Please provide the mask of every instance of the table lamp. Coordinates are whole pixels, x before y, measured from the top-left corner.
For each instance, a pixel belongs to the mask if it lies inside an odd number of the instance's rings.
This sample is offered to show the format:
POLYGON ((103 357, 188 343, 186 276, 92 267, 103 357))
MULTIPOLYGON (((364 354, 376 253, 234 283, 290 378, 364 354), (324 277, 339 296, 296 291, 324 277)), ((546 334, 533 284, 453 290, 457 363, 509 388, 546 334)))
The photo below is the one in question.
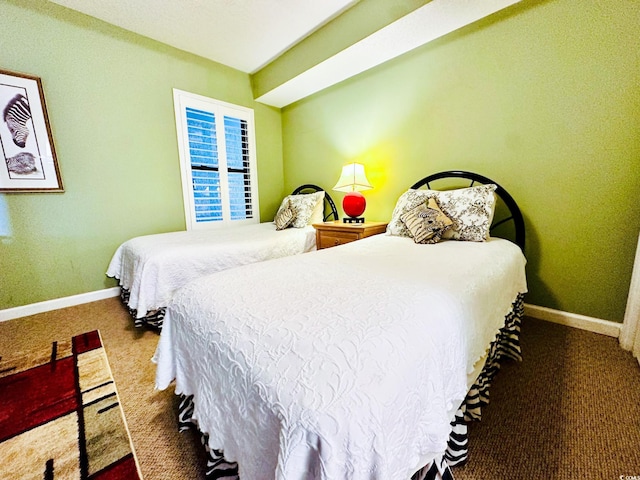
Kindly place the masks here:
POLYGON ((366 207, 366 201, 360 191, 367 190, 372 188, 365 175, 364 165, 357 163, 353 163, 343 166, 341 175, 337 183, 332 189, 338 191, 347 192, 343 199, 342 205, 344 213, 349 217, 342 218, 344 223, 364 223, 364 217, 361 217, 366 207))

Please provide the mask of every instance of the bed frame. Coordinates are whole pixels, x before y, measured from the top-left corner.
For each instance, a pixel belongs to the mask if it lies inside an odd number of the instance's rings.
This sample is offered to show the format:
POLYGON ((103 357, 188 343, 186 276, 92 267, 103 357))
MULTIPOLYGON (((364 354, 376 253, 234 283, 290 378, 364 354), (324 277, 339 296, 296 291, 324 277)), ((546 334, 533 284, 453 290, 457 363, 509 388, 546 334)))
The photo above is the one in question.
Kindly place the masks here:
MULTIPOLYGON (((496 211, 496 215, 507 215, 499 220, 494 217, 490 230, 494 236, 507 238, 517 244, 524 253, 525 246, 525 226, 522 214, 517 204, 511 195, 502 187, 496 182, 482 175, 467 171, 457 170, 444 171, 430 175, 420 180, 410 187, 413 189, 420 189, 422 186, 432 190, 431 183, 441 180, 452 179, 460 179, 470 181, 468 187, 478 184, 494 184, 498 187, 495 192, 506 208, 508 212, 500 211, 499 205, 496 211), (511 222, 511 232, 502 228, 496 232, 499 226, 510 225, 508 222, 511 222)), ((448 182, 448 188, 443 189, 459 188, 459 185, 455 187, 451 187, 451 182, 448 182)))
MULTIPOLYGON (((325 190, 325 194, 324 201, 325 203, 323 215, 323 221, 338 220, 338 214, 336 206, 329 194, 325 190), (324 213, 328 211, 328 213, 324 213)), ((311 193, 320 191, 324 191, 324 189, 316 185, 312 184, 304 184, 295 189, 292 193, 294 195, 307 193, 311 193)))

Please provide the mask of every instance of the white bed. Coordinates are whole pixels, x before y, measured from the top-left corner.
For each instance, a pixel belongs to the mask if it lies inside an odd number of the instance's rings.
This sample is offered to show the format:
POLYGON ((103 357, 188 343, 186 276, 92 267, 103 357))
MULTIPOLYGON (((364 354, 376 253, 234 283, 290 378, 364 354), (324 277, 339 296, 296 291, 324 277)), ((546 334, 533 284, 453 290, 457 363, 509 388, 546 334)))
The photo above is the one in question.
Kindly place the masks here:
POLYGON ((189 417, 207 437, 208 446, 227 462, 237 462, 241 479, 363 479, 406 480, 424 467, 442 464, 455 417, 484 364, 489 348, 526 290, 525 259, 518 245, 496 237, 484 242, 445 241, 432 245, 415 244, 411 238, 382 235, 296 257, 282 258, 231 269, 196 280, 178 291, 168 306, 165 324, 154 360, 157 364, 156 387, 163 390, 175 381, 175 393, 192 399, 189 417))
MULTIPOLYGON (((123 300, 138 326, 145 324, 161 328, 165 308, 175 291, 192 280, 219 271, 251 263, 308 252, 316 249, 315 230, 310 224, 299 228, 288 228, 278 231, 273 221, 223 229, 184 231, 142 236, 128 240, 118 247, 111 261, 106 274, 117 279, 121 288, 123 300)), ((325 202, 330 210, 329 216, 337 216, 333 202, 323 191, 315 219, 310 219, 309 223, 323 219, 325 202)), ((312 185, 305 185, 295 190, 293 195, 320 188, 312 185)))

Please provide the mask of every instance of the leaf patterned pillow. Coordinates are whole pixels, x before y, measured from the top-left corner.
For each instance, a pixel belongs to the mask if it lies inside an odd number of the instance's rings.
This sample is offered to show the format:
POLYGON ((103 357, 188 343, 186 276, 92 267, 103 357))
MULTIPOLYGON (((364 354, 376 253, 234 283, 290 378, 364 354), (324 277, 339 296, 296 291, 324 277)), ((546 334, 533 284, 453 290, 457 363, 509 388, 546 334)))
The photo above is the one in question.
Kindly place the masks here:
POLYGON ((481 242, 489 239, 489 233, 495 206, 495 183, 459 189, 442 191, 428 190, 415 190, 411 189, 401 195, 397 202, 387 229, 387 234, 401 236, 411 236, 410 232, 400 218, 405 213, 432 198, 436 199, 443 213, 453 221, 453 225, 444 233, 443 238, 467 241, 481 242))
POLYGON ((319 202, 323 202, 325 191, 320 191, 315 193, 307 194, 289 195, 283 199, 275 218, 277 218, 281 210, 287 208, 288 202, 290 206, 295 213, 295 218, 293 221, 292 226, 296 228, 303 228, 310 224, 310 223, 314 209, 319 202))
POLYGON ((457 240, 481 242, 490 239, 490 229, 495 207, 495 191, 497 187, 495 184, 487 184, 462 189, 437 192, 436 198, 442 210, 453 222, 452 228, 445 233, 443 237, 457 240))
POLYGON ((427 202, 423 203, 402 215, 401 220, 406 226, 413 238, 415 243, 424 244, 434 244, 440 241, 443 235, 453 224, 452 220, 442 212, 434 198, 430 198, 427 202))
POLYGON ((431 190, 418 190, 410 189, 401 195, 398 200, 392 214, 392 217, 387 227, 387 234, 399 236, 411 237, 411 234, 404 223, 401 219, 401 216, 411 210, 428 201, 433 195, 431 190))

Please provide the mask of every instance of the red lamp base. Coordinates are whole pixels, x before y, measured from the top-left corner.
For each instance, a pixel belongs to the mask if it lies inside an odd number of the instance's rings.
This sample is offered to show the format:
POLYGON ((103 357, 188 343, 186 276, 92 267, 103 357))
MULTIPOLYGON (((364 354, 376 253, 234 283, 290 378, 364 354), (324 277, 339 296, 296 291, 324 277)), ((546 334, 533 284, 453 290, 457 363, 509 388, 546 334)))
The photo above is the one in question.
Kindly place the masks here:
POLYGON ((345 218, 342 220, 346 223, 363 223, 365 218, 359 217, 366 209, 366 201, 364 196, 359 192, 355 191, 353 192, 349 192, 344 196, 342 204, 344 213, 351 218, 345 218))

